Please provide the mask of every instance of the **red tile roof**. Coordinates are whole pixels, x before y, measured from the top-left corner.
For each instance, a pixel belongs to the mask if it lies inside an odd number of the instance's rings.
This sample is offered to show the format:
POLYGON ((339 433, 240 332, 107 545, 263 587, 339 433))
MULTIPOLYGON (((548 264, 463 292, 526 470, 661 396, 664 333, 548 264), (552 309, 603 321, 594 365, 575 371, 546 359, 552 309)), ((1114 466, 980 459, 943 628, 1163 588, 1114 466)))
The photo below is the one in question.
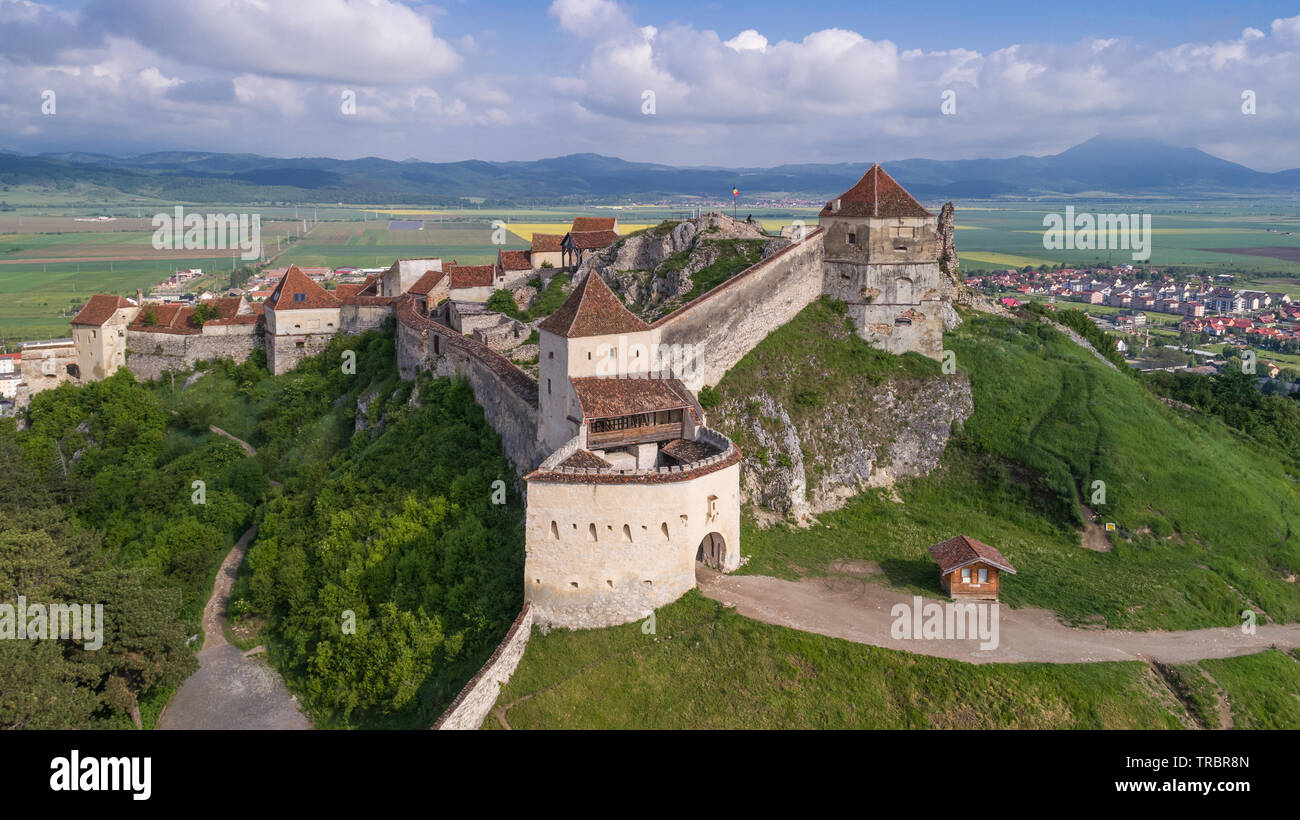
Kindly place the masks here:
POLYGON ((491 286, 494 282, 495 276, 495 265, 477 265, 463 266, 454 264, 444 267, 451 277, 451 288, 456 289, 491 286))
POLYGON ((530 252, 525 250, 499 250, 499 261, 503 270, 515 271, 518 270, 531 270, 530 252))
POLYGON ((939 565, 941 573, 947 573, 978 561, 982 561, 1012 574, 1016 574, 1016 570, 1010 565, 1009 561, 994 548, 975 539, 962 535, 955 537, 931 546, 929 550, 939 565))
POLYGON ((832 210, 833 201, 828 203, 820 212, 820 216, 867 217, 884 218, 933 216, 877 164, 873 164, 858 183, 838 197, 840 204, 839 210, 832 210))
POLYGON ((411 287, 408 292, 413 294, 422 296, 427 295, 433 290, 442 279, 448 275, 446 271, 440 271, 430 270, 421 276, 411 287))
MULTIPOLYGON (((199 335, 202 331, 193 318, 196 306, 176 303, 158 305, 145 305, 129 326, 130 331, 189 335, 199 335), (154 324, 146 324, 146 319, 152 313, 154 324)), ((216 307, 219 316, 208 319, 205 324, 214 326, 254 324, 262 317, 259 309, 242 315, 238 313, 241 302, 240 297, 225 297, 198 303, 216 307)))
POLYGON ((579 449, 562 461, 558 466, 563 467, 603 469, 613 467, 610 463, 599 457, 587 450, 579 449))
POLYGON ((614 232, 617 218, 609 217, 575 217, 570 231, 575 233, 582 232, 600 232, 607 231, 614 232))
POLYGON ((708 442, 698 440, 694 441, 681 439, 674 439, 661 446, 660 451, 684 465, 694 463, 723 452, 708 442))
POLYGON ((534 233, 531 242, 531 250, 533 253, 550 252, 560 252, 562 249, 561 244, 563 239, 563 235, 557 235, 534 233))
POLYGON ((268 307, 273 310, 333 308, 339 305, 338 299, 309 278, 295 265, 290 267, 267 300, 268 307))
POLYGON ((95 294, 88 301, 71 321, 72 325, 102 326, 118 309, 134 307, 133 303, 121 296, 102 294, 95 294))
POLYGON ((539 329, 567 338, 585 337, 640 332, 650 329, 648 325, 629 311, 611 290, 599 274, 589 273, 560 307, 538 325, 539 329))
POLYGON ((580 406, 583 419, 605 418, 664 410, 688 408, 692 403, 686 388, 679 380, 670 378, 632 378, 582 377, 571 379, 580 406))
POLYGON ((602 231, 571 232, 564 238, 579 250, 594 250, 607 247, 618 241, 621 237, 612 230, 600 230, 602 231))

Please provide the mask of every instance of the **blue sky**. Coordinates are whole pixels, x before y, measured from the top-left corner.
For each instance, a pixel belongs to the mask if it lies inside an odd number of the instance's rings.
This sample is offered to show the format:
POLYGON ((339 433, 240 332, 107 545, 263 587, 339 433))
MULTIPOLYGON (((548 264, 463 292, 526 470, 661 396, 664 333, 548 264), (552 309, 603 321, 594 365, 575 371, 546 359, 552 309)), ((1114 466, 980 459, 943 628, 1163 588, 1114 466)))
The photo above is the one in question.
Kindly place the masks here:
POLYGON ((1300 4, 1169 2, 1006 3, 934 2, 839 3, 571 0, 529 3, 372 0, 87 0, 0 0, 0 150, 126 153, 180 149, 302 156, 517 160, 587 152, 682 165, 885 160, 919 156, 940 159, 1055 153, 1099 133, 1151 137, 1194 146, 1266 171, 1300 164, 1300 4))

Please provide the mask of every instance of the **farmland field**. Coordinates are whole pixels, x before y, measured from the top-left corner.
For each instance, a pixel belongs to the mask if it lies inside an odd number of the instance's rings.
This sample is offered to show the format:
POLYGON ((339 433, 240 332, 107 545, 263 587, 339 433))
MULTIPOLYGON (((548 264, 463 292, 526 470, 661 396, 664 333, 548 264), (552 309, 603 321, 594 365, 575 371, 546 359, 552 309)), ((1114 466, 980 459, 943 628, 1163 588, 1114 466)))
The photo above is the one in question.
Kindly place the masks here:
MULTIPOLYGON (((441 221, 425 220, 422 230, 390 230, 388 220, 376 222, 322 222, 279 261, 308 266, 337 266, 377 267, 389 265, 397 258, 439 257, 448 261, 455 259, 462 264, 485 264, 495 261, 498 246, 493 243, 493 227, 490 219, 482 221, 441 221)), ((507 230, 503 247, 507 249, 522 249, 528 246, 527 240, 507 230)))
MULTIPOLYGON (((136 289, 147 289, 167 277, 178 265, 173 259, 10 265, 0 263, 0 337, 7 343, 38 339, 70 337, 69 321, 73 310, 91 295, 102 292, 134 295, 136 289)), ((181 267, 199 267, 205 270, 230 269, 230 258, 188 258, 181 267)))
POLYGON ((1107 200, 1072 202, 1076 214, 1122 213, 1152 214, 1151 256, 1147 262, 1134 261, 1131 250, 1048 250, 1043 247, 1044 215, 1064 213, 1065 203, 1008 204, 1002 207, 956 208, 957 248, 964 272, 1061 263, 1077 267, 1104 264, 1148 264, 1154 266, 1181 266, 1215 272, 1234 272, 1296 280, 1300 275, 1300 205, 1290 202, 1244 203, 1150 203, 1107 200))

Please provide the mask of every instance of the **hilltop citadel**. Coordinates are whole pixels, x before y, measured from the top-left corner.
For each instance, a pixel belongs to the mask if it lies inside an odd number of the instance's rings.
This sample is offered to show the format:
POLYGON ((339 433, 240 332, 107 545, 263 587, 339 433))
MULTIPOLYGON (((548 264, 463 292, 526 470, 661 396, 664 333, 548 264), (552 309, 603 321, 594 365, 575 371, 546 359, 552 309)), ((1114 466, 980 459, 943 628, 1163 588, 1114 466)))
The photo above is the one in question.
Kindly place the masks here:
POLYGON ((943 331, 957 323, 950 205, 939 216, 929 212, 876 164, 852 188, 825 204, 816 226, 795 226, 779 250, 652 323, 631 312, 602 275, 598 255, 622 239, 614 219, 579 218, 565 237, 536 235, 529 251, 500 251, 496 265, 464 266, 435 259, 396 260, 383 274, 329 292, 293 265, 262 305, 234 296, 204 303, 201 323, 190 305, 146 305, 120 296, 96 294, 72 320, 73 345, 43 355, 31 377, 48 382, 100 380, 125 367, 146 380, 221 356, 240 361, 263 348, 271 373, 280 374, 324 349, 336 334, 357 334, 395 318, 397 366, 405 379, 422 373, 465 377, 527 486, 525 596, 539 622, 576 629, 625 623, 677 598, 694 586, 697 561, 725 572, 740 566, 740 451, 734 442, 709 426, 697 392, 718 382, 749 350, 823 294, 843 302, 860 337, 887 351, 941 357, 943 331), (537 376, 531 376, 503 354, 502 336, 516 344, 534 328, 483 307, 493 292, 561 271, 573 273, 573 290, 559 309, 537 323, 537 376))

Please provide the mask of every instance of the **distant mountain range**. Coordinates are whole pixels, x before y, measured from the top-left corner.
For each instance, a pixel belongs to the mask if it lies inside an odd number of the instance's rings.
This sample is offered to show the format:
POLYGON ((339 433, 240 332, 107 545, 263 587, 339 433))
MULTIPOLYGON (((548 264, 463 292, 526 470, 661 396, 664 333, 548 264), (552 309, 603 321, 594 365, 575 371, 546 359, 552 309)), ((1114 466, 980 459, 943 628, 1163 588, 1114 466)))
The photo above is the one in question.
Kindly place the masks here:
MULTIPOLYGON (((642 201, 668 197, 726 198, 734 185, 747 196, 783 195, 819 200, 849 188, 876 157, 864 157, 862 162, 831 164, 791 164, 768 168, 693 168, 634 162, 589 153, 525 162, 466 161, 443 163, 378 159, 272 158, 249 154, 162 152, 123 157, 84 153, 50 153, 33 156, 0 153, 0 185, 87 191, 88 199, 99 193, 198 202, 347 202, 452 205, 464 198, 483 198, 492 203, 513 204, 642 201)), ((1098 136, 1054 156, 941 161, 912 159, 881 162, 914 195, 925 200, 1007 198, 1092 194, 1189 197, 1300 195, 1300 168, 1266 174, 1194 149, 1156 142, 1098 136)))

